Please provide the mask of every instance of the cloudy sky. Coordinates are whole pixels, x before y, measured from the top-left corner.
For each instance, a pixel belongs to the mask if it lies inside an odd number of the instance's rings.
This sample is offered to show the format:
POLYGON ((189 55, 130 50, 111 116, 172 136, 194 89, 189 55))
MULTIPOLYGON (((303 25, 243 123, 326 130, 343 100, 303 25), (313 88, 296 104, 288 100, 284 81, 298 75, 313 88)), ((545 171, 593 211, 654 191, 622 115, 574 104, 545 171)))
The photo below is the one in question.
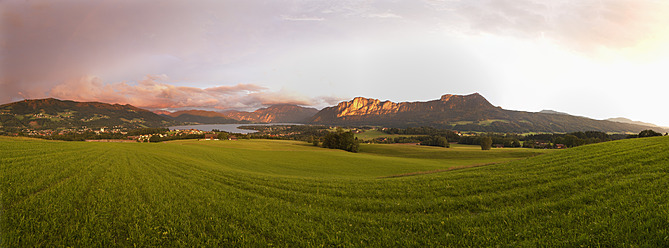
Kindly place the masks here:
POLYGON ((669 90, 669 0, 510 0, 302 1, 298 0, 250 1, 94 1, 82 0, 46 1, 7 0, 0 3, 0 103, 47 97, 76 100, 127 103, 150 109, 228 109, 249 110, 275 103, 291 103, 320 108, 359 96, 396 101, 421 101, 437 99, 443 94, 466 94, 479 92, 493 104, 508 109, 530 111, 549 109, 600 119, 619 116, 669 126, 669 115, 665 115, 669 90))

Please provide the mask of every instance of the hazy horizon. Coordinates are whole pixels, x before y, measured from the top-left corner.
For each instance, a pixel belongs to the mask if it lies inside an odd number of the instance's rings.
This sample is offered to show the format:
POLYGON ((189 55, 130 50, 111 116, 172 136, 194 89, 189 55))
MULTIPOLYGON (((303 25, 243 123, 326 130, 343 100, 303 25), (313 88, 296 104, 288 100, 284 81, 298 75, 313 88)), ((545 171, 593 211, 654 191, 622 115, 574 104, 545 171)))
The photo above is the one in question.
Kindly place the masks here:
POLYGON ((546 109, 597 119, 622 117, 669 127, 669 116, 661 115, 664 97, 669 90, 669 14, 669 2, 651 0, 573 1, 498 1, 489 0, 467 1, 436 0, 414 1, 141 1, 67 1, 9 1, 1 2, 0 47, 0 103, 51 97, 62 99, 127 104, 149 109, 253 110, 270 105, 283 103, 322 108, 359 96, 397 102, 434 100, 445 94, 469 94, 478 92, 494 105, 505 109, 536 112, 546 109))

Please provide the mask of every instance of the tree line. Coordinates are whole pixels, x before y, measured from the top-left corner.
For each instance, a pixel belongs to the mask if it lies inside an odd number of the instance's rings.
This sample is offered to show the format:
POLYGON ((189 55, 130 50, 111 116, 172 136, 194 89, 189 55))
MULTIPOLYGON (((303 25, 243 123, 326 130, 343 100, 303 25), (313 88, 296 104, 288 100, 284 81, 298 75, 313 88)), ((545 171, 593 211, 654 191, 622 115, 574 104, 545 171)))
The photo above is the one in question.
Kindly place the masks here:
POLYGON ((484 149, 495 146, 508 147, 542 148, 542 149, 563 148, 567 148, 590 144, 622 139, 661 136, 663 134, 650 130, 644 130, 637 134, 609 134, 599 131, 583 131, 561 134, 557 133, 535 134, 522 135, 511 133, 484 133, 464 135, 460 135, 455 131, 443 129, 438 129, 430 127, 411 127, 406 129, 394 128, 377 129, 388 134, 423 135, 419 136, 389 138, 380 143, 419 143, 423 144, 423 140, 433 140, 434 136, 446 138, 448 142, 457 142, 458 144, 475 145, 480 145, 484 149))

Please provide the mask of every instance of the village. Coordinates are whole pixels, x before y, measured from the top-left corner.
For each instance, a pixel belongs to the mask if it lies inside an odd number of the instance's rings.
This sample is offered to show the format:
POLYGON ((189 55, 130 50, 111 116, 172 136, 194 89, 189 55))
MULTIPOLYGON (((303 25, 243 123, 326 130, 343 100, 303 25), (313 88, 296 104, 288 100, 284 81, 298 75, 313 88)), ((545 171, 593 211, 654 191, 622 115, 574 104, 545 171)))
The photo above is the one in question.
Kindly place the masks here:
POLYGON ((131 129, 124 127, 118 126, 95 128, 90 128, 86 126, 82 126, 77 128, 67 128, 55 130, 49 129, 42 130, 34 129, 23 129, 19 132, 9 133, 8 136, 22 136, 39 138, 57 140, 75 140, 93 142, 157 142, 178 139, 218 140, 224 139, 231 140, 236 140, 237 136, 222 132, 208 131, 204 131, 195 129, 175 130, 170 130, 166 128, 151 128, 131 129))

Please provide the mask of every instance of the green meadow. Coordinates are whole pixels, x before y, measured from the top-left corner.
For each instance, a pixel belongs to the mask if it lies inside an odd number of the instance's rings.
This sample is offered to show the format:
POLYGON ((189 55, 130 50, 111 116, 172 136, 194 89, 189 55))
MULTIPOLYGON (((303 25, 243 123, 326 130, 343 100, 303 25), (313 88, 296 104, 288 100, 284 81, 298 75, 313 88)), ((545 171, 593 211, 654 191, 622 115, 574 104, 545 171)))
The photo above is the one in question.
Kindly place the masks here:
POLYGON ((220 141, 179 141, 163 143, 104 143, 62 142, 0 137, 1 247, 89 247, 93 246, 184 247, 255 247, 259 246, 304 247, 336 246, 347 247, 381 246, 386 247, 487 247, 491 246, 520 247, 554 246, 561 247, 668 247, 669 240, 669 137, 662 137, 615 141, 556 151, 505 148, 482 151, 477 147, 456 145, 446 148, 400 145, 362 144, 360 154, 314 147, 304 142, 260 140, 220 141))
POLYGON ((355 134, 355 137, 361 140, 366 141, 367 141, 379 138, 388 138, 405 137, 426 136, 424 135, 407 135, 393 134, 389 134, 376 130, 365 130, 364 132, 355 134))

